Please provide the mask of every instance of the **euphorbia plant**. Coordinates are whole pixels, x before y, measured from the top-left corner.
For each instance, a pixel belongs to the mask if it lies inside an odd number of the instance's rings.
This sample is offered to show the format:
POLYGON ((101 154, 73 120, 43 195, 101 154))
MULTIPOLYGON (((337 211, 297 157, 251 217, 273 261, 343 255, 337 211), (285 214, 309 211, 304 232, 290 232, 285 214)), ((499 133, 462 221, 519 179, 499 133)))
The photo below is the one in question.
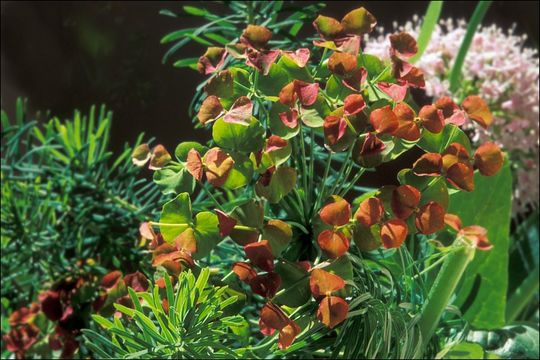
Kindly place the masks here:
MULTIPOLYGON (((256 295, 251 299, 261 306, 259 324, 262 335, 276 335, 283 355, 297 341, 299 349, 315 331, 345 337, 339 327, 353 325, 353 319, 370 310, 353 310, 369 297, 384 302, 415 300, 414 295, 392 294, 395 286, 377 278, 387 277, 386 268, 401 267, 401 272, 389 272, 401 282, 410 268, 404 265, 405 245, 421 243, 411 267, 427 272, 442 262, 443 266, 429 294, 424 290, 423 304, 406 311, 398 309, 399 303, 387 305, 407 318, 406 331, 422 335, 418 349, 426 347, 452 294, 475 250, 489 250, 489 242, 481 225, 462 227, 460 218, 447 212, 449 192, 473 191, 475 167, 482 175, 492 176, 502 167, 504 155, 495 144, 484 144, 474 152, 466 135, 458 127, 471 120, 483 127, 490 126, 492 116, 485 102, 477 95, 469 96, 459 105, 446 97, 429 104, 417 104, 409 89, 424 87, 423 72, 407 61, 418 52, 415 39, 403 32, 390 36, 392 65, 385 67, 377 57, 362 53, 360 38, 376 27, 375 17, 362 7, 345 15, 341 21, 323 15, 315 18, 314 25, 320 36, 312 49, 272 49, 267 45, 273 34, 264 26, 250 25, 242 33, 239 43, 210 49, 200 58, 200 69, 210 77, 205 88, 206 96, 198 112, 200 123, 213 131, 208 146, 191 142, 179 144, 175 151, 176 161, 161 147, 151 155, 148 146, 136 149, 134 161, 138 166, 153 158, 156 184, 176 196, 164 205, 159 221, 143 224, 143 236, 152 240, 153 263, 175 279, 184 268, 208 263, 212 250, 223 242, 233 242, 244 258, 225 269, 223 281, 238 286, 241 281, 256 295), (399 156, 415 146, 426 152, 411 167, 398 172, 399 185, 391 178, 380 188, 365 192, 358 186, 364 173, 399 156), (193 215, 191 195, 197 193, 192 204, 205 210, 193 215), (434 239, 439 237, 456 239, 443 245, 434 239), (221 71, 224 61, 234 64, 221 71)), ((253 351, 270 348, 275 342, 271 337, 260 342, 253 351)), ((336 355, 343 354, 337 346, 330 346, 336 355)), ((420 357, 419 349, 405 354, 420 357)))

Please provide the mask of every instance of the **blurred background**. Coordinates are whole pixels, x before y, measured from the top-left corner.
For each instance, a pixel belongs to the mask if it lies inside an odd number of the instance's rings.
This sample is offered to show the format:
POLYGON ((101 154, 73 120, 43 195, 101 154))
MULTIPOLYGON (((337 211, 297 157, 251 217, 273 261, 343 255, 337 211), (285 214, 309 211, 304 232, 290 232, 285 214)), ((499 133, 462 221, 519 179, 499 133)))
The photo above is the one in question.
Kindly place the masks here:
MULTIPOLYGON (((162 58, 169 44, 161 46, 160 39, 166 34, 177 29, 203 24, 204 19, 195 17, 175 18, 160 15, 159 11, 166 8, 179 13, 182 7, 196 2, 173 2, 155 1, 117 2, 3 1, 1 7, 1 106, 10 113, 17 97, 29 98, 30 114, 35 110, 50 110, 52 114, 63 118, 71 115, 75 107, 86 112, 92 103, 106 103, 114 112, 112 134, 113 150, 119 150, 124 142, 133 142, 139 133, 144 131, 171 150, 181 141, 189 139, 207 141, 209 134, 205 131, 193 129, 187 110, 197 85, 204 77, 189 68, 173 68, 172 61, 163 65, 162 58)), ((527 34, 526 46, 538 48, 538 1, 494 1, 483 22, 484 25, 495 24, 507 29, 516 24, 516 34, 527 34)), ((322 13, 337 18, 360 5, 364 6, 377 16, 378 24, 390 31, 394 20, 402 24, 415 14, 424 15, 428 1, 329 1, 322 13)), ((469 19, 477 3, 467 1, 444 2, 441 18, 469 19)), ((179 52, 177 57, 192 57, 203 55, 204 46, 191 42, 179 52)), ((205 2, 204 6, 217 14, 223 5, 213 2, 205 2)), ((286 2, 292 6, 298 6, 298 2, 286 2)))

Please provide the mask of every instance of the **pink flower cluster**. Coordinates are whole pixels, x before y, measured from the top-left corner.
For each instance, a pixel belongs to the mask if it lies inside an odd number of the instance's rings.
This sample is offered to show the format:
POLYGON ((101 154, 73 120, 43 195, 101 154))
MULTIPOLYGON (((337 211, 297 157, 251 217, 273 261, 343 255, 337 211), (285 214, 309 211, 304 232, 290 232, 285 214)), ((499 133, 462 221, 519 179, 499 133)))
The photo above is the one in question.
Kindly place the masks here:
MULTIPOLYGON (((487 101, 494 114, 494 122, 488 130, 477 127, 470 127, 473 142, 477 145, 489 140, 496 142, 509 153, 515 176, 514 197, 514 214, 524 213, 530 206, 537 207, 539 194, 539 64, 538 51, 524 46, 526 36, 514 35, 514 27, 506 32, 496 26, 480 27, 474 37, 463 67, 463 81, 460 91, 453 96, 462 98, 471 94, 479 94, 487 101)), ((448 76, 465 34, 467 25, 463 20, 446 19, 440 22, 434 31, 430 43, 420 60, 416 64, 425 74, 427 95, 434 97, 450 95, 448 76)), ((388 34, 367 39, 365 52, 390 61, 388 34)), ((394 28, 409 32, 413 37, 418 37, 422 21, 416 16, 402 27, 394 23, 394 28)))

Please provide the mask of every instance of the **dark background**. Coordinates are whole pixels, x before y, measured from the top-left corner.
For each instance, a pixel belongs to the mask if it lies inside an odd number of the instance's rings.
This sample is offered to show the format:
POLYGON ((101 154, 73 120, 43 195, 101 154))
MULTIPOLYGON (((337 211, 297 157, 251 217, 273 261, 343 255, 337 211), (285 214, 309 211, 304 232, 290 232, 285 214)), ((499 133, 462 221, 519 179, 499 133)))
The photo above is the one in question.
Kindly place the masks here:
MULTIPOLYGON (((171 63, 162 64, 161 59, 169 44, 161 46, 160 39, 171 31, 204 23, 203 18, 188 18, 177 19, 157 14, 164 7, 179 13, 182 5, 204 6, 218 14, 223 5, 214 3, 145 1, 139 2, 65 2, 37 1, 22 2, 6 1, 1 4, 1 88, 2 108, 12 115, 16 97, 22 96, 29 99, 30 110, 50 110, 53 114, 63 118, 71 115, 75 107, 86 112, 92 103, 104 103, 115 112, 112 135, 113 149, 119 149, 126 141, 133 142, 139 133, 144 131, 171 150, 181 141, 189 139, 204 141, 211 135, 207 132, 193 129, 187 114, 188 106, 196 87, 203 77, 193 70, 172 68, 171 63)), ((363 5, 376 16, 379 24, 390 30, 394 20, 403 23, 415 14, 424 15, 428 1, 329 1, 323 14, 340 18, 349 11, 363 5)), ((516 23, 518 34, 525 33, 529 35, 528 45, 538 48, 538 1, 494 1, 483 24, 497 24, 507 29, 516 23)), ((448 1, 444 3, 442 18, 469 18, 477 2, 459 1, 448 1)), ((203 53, 205 48, 197 44, 189 44, 176 57, 195 57, 203 53)))

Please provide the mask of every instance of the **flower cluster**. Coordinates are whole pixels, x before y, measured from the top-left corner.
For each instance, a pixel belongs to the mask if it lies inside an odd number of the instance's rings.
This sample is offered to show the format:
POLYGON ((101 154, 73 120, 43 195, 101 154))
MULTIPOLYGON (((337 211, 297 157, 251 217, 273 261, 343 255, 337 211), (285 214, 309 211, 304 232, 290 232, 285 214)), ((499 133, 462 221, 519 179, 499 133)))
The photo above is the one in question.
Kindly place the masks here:
MULTIPOLYGON (((464 86, 460 87, 461 96, 481 93, 494 113, 492 126, 487 129, 465 127, 472 131, 474 144, 479 145, 487 140, 493 141, 509 152, 510 158, 514 163, 516 175, 516 184, 514 192, 514 213, 525 212, 528 205, 538 205, 539 173, 538 159, 539 155, 539 84, 538 80, 539 68, 538 51, 523 46, 527 37, 514 35, 514 28, 507 32, 494 25, 481 27, 475 34, 462 70, 464 86)), ((450 96, 448 76, 466 31, 467 23, 449 19, 440 22, 432 34, 432 38, 423 55, 415 64, 426 74, 426 94, 433 97, 450 96)), ((366 42, 366 51, 387 60, 391 59, 390 48, 387 42, 388 36, 382 35, 366 42)), ((416 18, 398 28, 414 36, 418 35, 420 28, 420 21, 416 18)))
POLYGON ((340 20, 324 16, 317 17, 313 24, 321 38, 313 43, 323 55, 315 65, 309 62, 313 55, 307 48, 290 51, 269 48, 272 32, 263 26, 248 25, 237 44, 210 48, 199 60, 199 70, 210 77, 204 88, 206 95, 196 115, 200 124, 213 130, 211 148, 192 142, 181 143, 174 151, 175 159, 163 148, 142 145, 134 152, 134 163, 141 165, 150 160, 156 182, 164 192, 178 195, 164 205, 159 221, 141 225, 141 235, 151 241, 153 264, 174 278, 185 268, 208 255, 219 242, 230 237, 242 250, 246 260, 234 263, 230 272, 263 300, 259 323, 262 335, 279 334, 279 347, 284 349, 290 346, 303 330, 297 322, 297 310, 311 303, 317 305, 316 318, 330 330, 346 320, 352 291, 346 284, 353 279, 349 256, 351 239, 360 251, 368 252, 379 248, 392 249, 401 247, 409 234, 419 233, 427 236, 446 231, 479 250, 490 248, 485 232, 480 226, 463 227, 458 216, 447 213, 449 186, 456 191, 473 191, 475 171, 484 176, 494 175, 502 167, 504 155, 494 143, 483 144, 475 152, 461 127, 473 124, 488 129, 494 120, 486 102, 476 94, 457 102, 443 96, 431 104, 419 106, 411 100, 409 88, 424 88, 424 72, 409 61, 418 51, 415 38, 404 31, 390 36, 390 62, 387 66, 376 57, 361 51, 360 38, 374 29, 377 20, 366 9, 352 10, 340 20), (354 216, 349 201, 345 200, 347 178, 356 167, 358 173, 350 182, 354 185, 363 171, 394 159, 415 145, 426 152, 413 166, 400 172, 400 186, 387 186, 362 196, 354 216), (315 157, 325 158, 322 150, 328 150, 326 173, 331 169, 332 153, 343 157, 342 169, 333 186, 328 187, 326 174, 316 186, 315 157), (193 214, 190 197, 197 185, 216 209, 193 214), (294 227, 301 230, 310 240, 301 242, 294 227), (306 256, 307 249, 314 250, 315 256, 306 256), (233 196, 242 197, 242 201, 231 201, 233 196))

